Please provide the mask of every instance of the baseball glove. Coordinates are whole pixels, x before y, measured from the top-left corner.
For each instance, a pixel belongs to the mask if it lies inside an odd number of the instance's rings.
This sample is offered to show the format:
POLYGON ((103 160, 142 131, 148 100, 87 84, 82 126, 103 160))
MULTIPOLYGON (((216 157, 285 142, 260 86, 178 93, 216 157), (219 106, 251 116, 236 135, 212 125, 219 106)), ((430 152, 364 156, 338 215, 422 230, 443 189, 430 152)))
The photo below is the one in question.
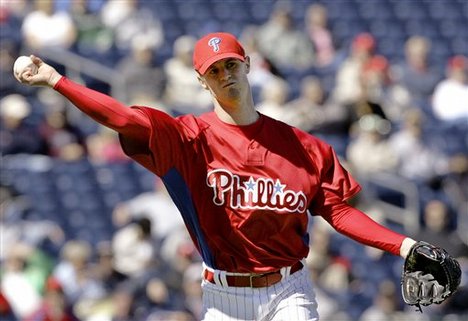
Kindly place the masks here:
POLYGON ((418 241, 412 246, 405 260, 402 277, 402 295, 405 302, 410 305, 415 306, 422 312, 421 305, 426 306, 433 303, 440 304, 451 295, 455 292, 461 281, 461 270, 458 262, 443 249, 422 241, 418 241))

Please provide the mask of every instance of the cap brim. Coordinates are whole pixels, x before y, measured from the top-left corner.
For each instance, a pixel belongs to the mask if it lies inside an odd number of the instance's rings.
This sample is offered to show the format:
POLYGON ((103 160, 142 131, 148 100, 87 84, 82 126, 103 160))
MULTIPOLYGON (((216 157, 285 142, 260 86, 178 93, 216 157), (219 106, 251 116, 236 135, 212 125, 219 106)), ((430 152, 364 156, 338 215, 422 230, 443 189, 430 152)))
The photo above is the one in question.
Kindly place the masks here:
POLYGON ((234 53, 224 53, 212 57, 206 60, 198 70, 199 73, 203 75, 211 65, 220 60, 228 58, 234 58, 238 59, 242 61, 245 61, 245 57, 241 55, 234 53))

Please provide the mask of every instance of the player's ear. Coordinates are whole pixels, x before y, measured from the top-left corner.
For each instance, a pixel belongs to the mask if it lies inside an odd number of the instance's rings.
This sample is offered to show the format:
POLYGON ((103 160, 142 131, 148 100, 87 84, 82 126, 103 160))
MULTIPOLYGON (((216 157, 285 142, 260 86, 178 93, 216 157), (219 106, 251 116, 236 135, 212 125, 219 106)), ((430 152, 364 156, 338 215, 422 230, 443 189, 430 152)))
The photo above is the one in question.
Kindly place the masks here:
POLYGON ((208 90, 208 87, 205 80, 204 79, 199 73, 197 76, 197 78, 200 84, 204 89, 208 90))
POLYGON ((246 55, 244 63, 246 67, 246 73, 248 74, 250 71, 250 58, 251 57, 247 56, 246 55))

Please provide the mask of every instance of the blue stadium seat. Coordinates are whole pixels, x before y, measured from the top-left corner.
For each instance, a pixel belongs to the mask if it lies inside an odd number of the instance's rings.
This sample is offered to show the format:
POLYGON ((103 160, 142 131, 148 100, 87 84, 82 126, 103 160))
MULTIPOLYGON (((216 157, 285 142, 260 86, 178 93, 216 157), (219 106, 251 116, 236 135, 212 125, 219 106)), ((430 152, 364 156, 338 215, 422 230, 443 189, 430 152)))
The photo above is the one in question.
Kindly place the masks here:
POLYGON ((464 33, 466 34, 459 33, 459 35, 453 38, 452 37, 451 45, 451 49, 454 55, 467 55, 468 41, 468 34, 464 33))
POLYGON ((358 7, 358 12, 360 17, 366 20, 375 20, 373 21, 390 19, 395 17, 394 13, 391 6, 387 3, 383 1, 358 1, 357 5, 358 7))
POLYGON ((372 19, 369 23, 369 29, 370 33, 376 37, 378 43, 380 42, 382 37, 398 39, 404 39, 406 36, 406 32, 402 25, 395 19, 389 18, 384 19, 372 19))
POLYGON ((268 1, 256 1, 250 4, 250 17, 252 17, 254 23, 259 24, 263 24, 269 17, 272 10, 272 3, 268 1))
POLYGON ((177 8, 174 2, 172 1, 141 1, 141 6, 149 9, 154 13, 156 17, 160 19, 163 23, 169 20, 169 21, 174 19, 178 17, 178 13, 177 8))
POLYGON ((356 6, 353 2, 349 1, 331 1, 327 2, 324 2, 324 4, 327 8, 328 12, 328 16, 330 20, 335 20, 339 19, 348 20, 352 20, 359 19, 359 15, 356 6))
POLYGON ((382 55, 386 57, 391 63, 400 61, 404 59, 404 53, 405 39, 400 37, 396 38, 393 37, 381 36, 378 41, 377 46, 377 52, 382 55))
POLYGON ((448 60, 453 54, 453 52, 451 48, 450 43, 446 41, 444 37, 439 37, 436 39, 432 39, 431 44, 431 48, 430 55, 433 59, 434 62, 438 65, 444 66, 448 60))
POLYGON ((443 18, 445 19, 441 19, 438 23, 439 33, 446 38, 449 39, 456 37, 460 34, 460 31, 468 25, 468 19, 443 18))
POLYGON ((212 8, 212 12, 213 14, 211 18, 216 17, 217 20, 223 21, 227 21, 227 20, 239 22, 239 21, 246 22, 250 22, 254 20, 251 13, 249 5, 236 5, 231 1, 216 1, 211 4, 212 8), (232 6, 235 5, 235 8, 232 6))
POLYGON ((166 42, 170 44, 170 45, 172 49, 172 45, 177 38, 185 34, 184 25, 184 24, 183 20, 179 18, 175 18, 165 22, 167 27, 164 29, 165 34, 166 42))
POLYGON ((368 27, 366 24, 366 22, 360 19, 346 20, 337 18, 331 22, 331 29, 333 34, 337 39, 339 43, 346 44, 346 43, 350 44, 352 40, 357 34, 368 31, 368 27))
POLYGON ((461 18, 463 14, 462 7, 458 5, 455 1, 433 0, 426 3, 428 9, 428 13, 431 18, 438 19, 456 19, 461 18))
POLYGON ((405 29, 407 34, 410 35, 415 35, 424 36, 429 38, 433 38, 439 35, 438 29, 436 24, 434 24, 431 20, 427 19, 408 19, 405 23, 405 29))
POLYGON ((202 1, 180 1, 175 3, 177 7, 178 16, 186 22, 193 20, 199 20, 203 21, 209 19, 213 16, 212 14, 210 5, 206 2, 202 1))
POLYGON ((425 7, 421 2, 417 1, 401 1, 395 0, 397 1, 390 1, 393 6, 393 10, 397 18, 404 20, 422 20, 429 16, 425 7))

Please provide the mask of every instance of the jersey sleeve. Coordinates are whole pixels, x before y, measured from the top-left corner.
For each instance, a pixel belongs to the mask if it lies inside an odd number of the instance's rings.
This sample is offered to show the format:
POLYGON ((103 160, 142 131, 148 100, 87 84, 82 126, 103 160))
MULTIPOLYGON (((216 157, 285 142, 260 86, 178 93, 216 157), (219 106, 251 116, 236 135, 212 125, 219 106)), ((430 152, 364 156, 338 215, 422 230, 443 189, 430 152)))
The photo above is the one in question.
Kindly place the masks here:
POLYGON ((351 175, 342 165, 333 149, 329 146, 325 144, 319 144, 313 151, 319 179, 319 186, 309 208, 311 214, 321 216, 336 230, 340 233, 347 236, 360 243, 370 246, 398 255, 404 236, 385 227, 376 222, 364 213, 346 203, 346 201, 358 193, 361 188, 360 186, 351 175))
POLYGON ((347 236, 360 243, 380 249, 391 253, 395 255, 399 255, 401 245, 406 236, 395 232, 385 227, 371 219, 369 216, 357 209, 344 202, 340 204, 335 204, 326 206, 321 209, 320 214, 332 227, 340 233, 347 236))
POLYGON ((88 88, 70 80, 66 77, 62 77, 53 88, 65 97, 79 109, 97 122, 122 134, 135 137, 142 141, 147 140, 149 136, 150 123, 146 115, 134 109, 129 108, 115 99, 109 96, 88 88))
POLYGON ((131 107, 145 114, 150 121, 150 128, 149 141, 143 142, 133 136, 122 134, 119 135, 121 145, 126 155, 130 157, 157 175, 162 176, 171 168, 176 166, 181 163, 180 161, 187 157, 189 150, 186 145, 190 142, 191 135, 190 131, 182 122, 162 111, 151 108, 138 106, 131 107))
POLYGON ((319 184, 317 191, 312 200, 309 209, 313 215, 321 213, 321 208, 335 204, 339 204, 351 198, 361 190, 360 186, 346 169, 341 164, 335 152, 330 146, 323 144, 314 149, 311 156, 317 168, 319 184))

